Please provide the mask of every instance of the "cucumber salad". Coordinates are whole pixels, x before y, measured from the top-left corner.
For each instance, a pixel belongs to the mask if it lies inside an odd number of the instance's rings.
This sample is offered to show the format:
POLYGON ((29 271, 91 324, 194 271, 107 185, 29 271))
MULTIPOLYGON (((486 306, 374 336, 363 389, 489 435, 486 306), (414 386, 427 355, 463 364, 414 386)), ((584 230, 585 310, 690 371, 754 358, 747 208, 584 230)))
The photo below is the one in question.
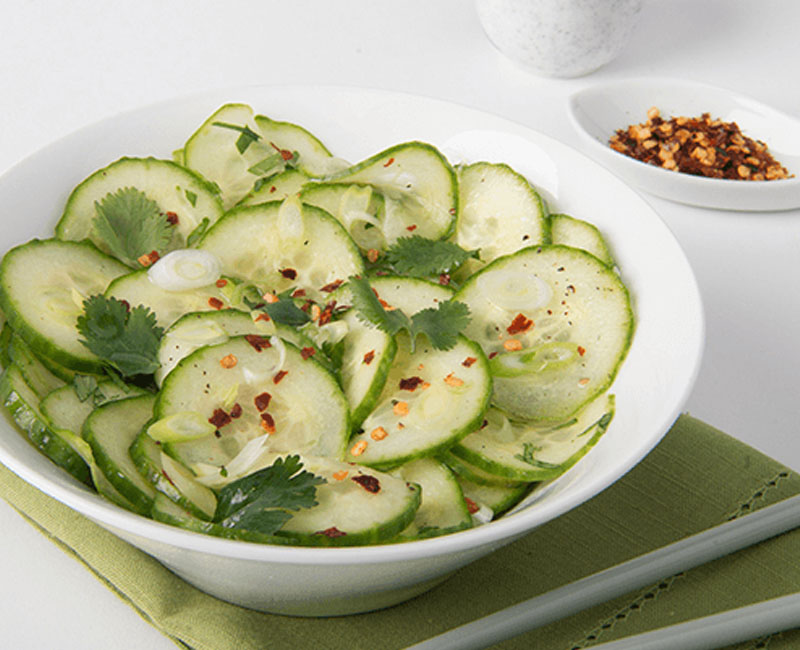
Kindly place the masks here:
POLYGON ((30 443, 76 479, 126 510, 193 531, 257 543, 332 546, 404 542, 464 530, 504 515, 541 483, 558 477, 579 460, 608 429, 615 409, 610 387, 630 345, 635 325, 631 301, 607 242, 586 215, 559 214, 522 175, 503 163, 450 161, 435 146, 417 141, 400 143, 353 164, 332 154, 318 137, 301 126, 260 115, 246 104, 225 104, 200 125, 170 159, 123 157, 92 174, 71 191, 52 238, 31 240, 6 252, 0 264, 0 309, 3 315, 0 389, 5 410, 30 443))

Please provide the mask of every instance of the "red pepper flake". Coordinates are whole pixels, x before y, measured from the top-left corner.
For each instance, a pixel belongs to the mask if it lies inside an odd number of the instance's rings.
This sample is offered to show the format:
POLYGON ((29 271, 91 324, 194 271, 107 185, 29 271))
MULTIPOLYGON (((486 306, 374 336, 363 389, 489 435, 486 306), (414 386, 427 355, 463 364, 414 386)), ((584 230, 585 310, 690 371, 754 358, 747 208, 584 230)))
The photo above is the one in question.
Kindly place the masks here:
POLYGON ((283 160, 286 161, 293 159, 293 152, 287 149, 282 149, 273 142, 270 142, 270 144, 275 150, 279 152, 283 160))
POLYGON ((230 369, 236 366, 238 362, 238 360, 236 356, 232 354, 229 354, 224 357, 219 362, 222 367, 226 369, 230 369))
POLYGON ((219 278, 221 279, 216 280, 215 285, 216 287, 221 288, 222 288, 228 285, 228 280, 223 278, 219 278))
POLYGON ((363 363, 367 365, 368 365, 374 360, 375 356, 375 350, 371 350, 365 354, 363 358, 363 363))
POLYGON ((438 279, 438 283, 443 286, 447 286, 449 285, 451 280, 451 276, 450 275, 446 273, 441 273, 443 274, 440 274, 438 279))
POLYGON ((477 360, 477 358, 473 357, 469 356, 471 357, 468 357, 463 361, 461 365, 468 368, 472 366, 477 360))
POLYGON ((512 321, 510 325, 506 328, 508 333, 512 335, 519 333, 528 331, 534 324, 532 320, 527 318, 520 312, 512 321))
POLYGON ((240 404, 236 403, 231 409, 230 414, 231 418, 237 418, 241 416, 243 411, 243 410, 240 404))
POLYGON ((327 284, 320 289, 322 292, 329 293, 334 291, 340 287, 343 283, 343 280, 338 279, 327 284))
POLYGON ((319 535, 323 535, 329 538, 336 538, 346 536, 346 533, 333 526, 324 530, 318 531, 314 534, 319 535))
POLYGON ((480 509, 476 502, 469 498, 465 496, 465 500, 469 514, 473 514, 477 513, 480 509))
POLYGON ((288 371, 284 370, 282 370, 275 374, 273 378, 273 382, 274 384, 278 384, 288 373, 288 371))
POLYGON ((270 316, 265 312, 262 312, 254 319, 256 322, 261 321, 265 321, 267 322, 271 320, 270 316))
POLYGON ((402 390, 406 390, 412 392, 418 388, 424 381, 421 377, 417 376, 411 376, 413 377, 405 378, 401 379, 399 383, 399 388, 402 390))
POLYGON ((348 470, 339 470, 341 471, 334 472, 332 475, 333 478, 338 481, 344 480, 348 475, 349 474, 348 470))
POLYGON ((276 185, 275 187, 274 185, 270 187, 269 192, 272 193, 276 192, 277 190, 276 185))
POLYGON ((303 289, 296 289, 291 295, 292 298, 296 298, 305 297, 307 292, 303 289))
POLYGON ((375 477, 370 475, 359 475, 351 477, 351 480, 357 483, 369 492, 374 494, 379 492, 381 488, 379 480, 375 477))
POLYGON ((261 413, 261 426, 267 433, 271 434, 275 433, 275 422, 273 417, 269 413, 263 412, 265 413, 261 413))
POLYGON ((218 408, 213 411, 212 416, 207 420, 216 427, 220 428, 228 424, 232 421, 231 416, 222 409, 218 408))
POLYGON ((407 231, 412 232, 417 229, 417 225, 416 224, 412 224, 406 228, 407 231))
POLYGON ((224 304, 219 298, 213 297, 208 298, 208 305, 212 308, 217 310, 221 310, 224 304))
POLYGON ((268 407, 270 403, 271 399, 271 394, 264 392, 255 397, 254 400, 255 405, 259 412, 265 411, 268 407))
POLYGON ((395 162, 395 158, 391 156, 383 166, 385 167, 389 167, 391 165, 395 162))
POLYGON ((176 225, 180 222, 178 216, 175 212, 169 211, 165 213, 165 214, 167 222, 171 225, 176 225))
POLYGON ((312 347, 303 347, 301 350, 301 356, 304 361, 311 357, 316 353, 316 349, 312 347))
POLYGON ((324 309, 320 311, 318 318, 316 319, 319 326, 325 325, 331 321, 335 307, 336 307, 336 301, 331 301, 326 305, 324 309))
POLYGON ((279 271, 281 275, 285 278, 292 280, 296 279, 297 275, 297 270, 290 268, 286 268, 279 271))
POLYGON ((261 352, 264 349, 272 347, 270 342, 268 338, 260 335, 252 334, 248 334, 243 337, 257 352, 261 352))
POLYGON ((279 299, 275 294, 271 293, 267 293, 262 296, 262 297, 267 303, 272 304, 279 302, 279 299))
POLYGON ((143 267, 148 267, 155 263, 160 257, 157 251, 154 250, 149 253, 144 254, 137 258, 137 260, 143 267))
POLYGON ((451 216, 455 216, 456 212, 456 209, 454 208, 452 208, 448 211, 451 216))
POLYGON ((168 482, 175 487, 175 485, 173 481, 170 477, 165 470, 162 469, 161 473, 168 482))
POLYGON ((375 263, 379 257, 380 253, 377 249, 369 249, 367 252, 367 258, 370 263, 375 263))
POLYGON ((130 308, 130 303, 126 300, 123 299, 119 301, 124 305, 126 312, 130 312, 131 306, 130 308))
POLYGON ((495 352, 491 352, 488 356, 488 360, 489 358, 490 360, 497 356, 498 352, 497 351, 493 351, 495 352))
POLYGON ((580 356, 584 356, 586 352, 586 349, 581 346, 577 346, 577 351, 580 356))

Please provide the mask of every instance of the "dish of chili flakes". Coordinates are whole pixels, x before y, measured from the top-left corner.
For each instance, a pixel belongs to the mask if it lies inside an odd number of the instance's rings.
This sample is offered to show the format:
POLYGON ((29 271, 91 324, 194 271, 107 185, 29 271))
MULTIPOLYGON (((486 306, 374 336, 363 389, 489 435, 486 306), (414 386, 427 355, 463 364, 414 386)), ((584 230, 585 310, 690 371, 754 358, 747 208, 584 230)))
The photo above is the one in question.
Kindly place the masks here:
POLYGON ((784 179, 793 177, 786 168, 773 157, 765 143, 744 135, 736 122, 726 122, 705 112, 698 117, 672 116, 667 119, 662 117, 657 106, 648 109, 646 122, 619 129, 609 138, 609 145, 612 149, 637 160, 682 173, 721 179, 762 181, 784 179))

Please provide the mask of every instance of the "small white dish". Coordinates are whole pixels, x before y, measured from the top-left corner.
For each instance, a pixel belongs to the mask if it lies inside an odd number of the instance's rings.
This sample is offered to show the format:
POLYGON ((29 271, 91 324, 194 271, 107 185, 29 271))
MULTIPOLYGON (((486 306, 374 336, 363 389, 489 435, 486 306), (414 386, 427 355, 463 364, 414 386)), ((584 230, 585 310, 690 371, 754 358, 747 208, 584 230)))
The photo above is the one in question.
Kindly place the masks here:
POLYGON ((639 188, 657 196, 681 203, 710 208, 744 211, 776 211, 800 208, 800 120, 738 93, 705 84, 665 79, 631 79, 588 87, 573 94, 569 100, 569 114, 575 128, 588 144, 587 153, 618 175, 639 188), (676 116, 696 117, 706 112, 727 122, 736 122, 746 136, 765 142, 773 156, 796 177, 770 181, 746 181, 715 179, 671 171, 633 159, 610 148, 608 141, 616 130, 647 121, 646 114, 650 107, 657 107, 663 117, 676 116))

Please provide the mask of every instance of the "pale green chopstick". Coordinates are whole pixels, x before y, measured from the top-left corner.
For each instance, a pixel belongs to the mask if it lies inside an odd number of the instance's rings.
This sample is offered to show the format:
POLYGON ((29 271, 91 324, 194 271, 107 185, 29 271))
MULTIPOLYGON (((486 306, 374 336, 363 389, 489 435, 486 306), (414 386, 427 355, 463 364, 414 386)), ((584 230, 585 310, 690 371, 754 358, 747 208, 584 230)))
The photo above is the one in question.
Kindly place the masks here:
MULTIPOLYGON (((800 526, 800 496, 796 496, 730 521, 541 595, 522 602, 414 645, 408 650, 479 650, 566 617, 593 606, 649 585, 657 581, 724 556, 800 526)), ((613 646, 606 646, 618 650, 625 648, 642 648, 646 646, 613 646)), ((756 631, 748 638, 753 638, 766 632, 756 631)), ((669 649, 683 648, 672 644, 669 649)), ((666 646, 652 646, 653 650, 666 646)))

